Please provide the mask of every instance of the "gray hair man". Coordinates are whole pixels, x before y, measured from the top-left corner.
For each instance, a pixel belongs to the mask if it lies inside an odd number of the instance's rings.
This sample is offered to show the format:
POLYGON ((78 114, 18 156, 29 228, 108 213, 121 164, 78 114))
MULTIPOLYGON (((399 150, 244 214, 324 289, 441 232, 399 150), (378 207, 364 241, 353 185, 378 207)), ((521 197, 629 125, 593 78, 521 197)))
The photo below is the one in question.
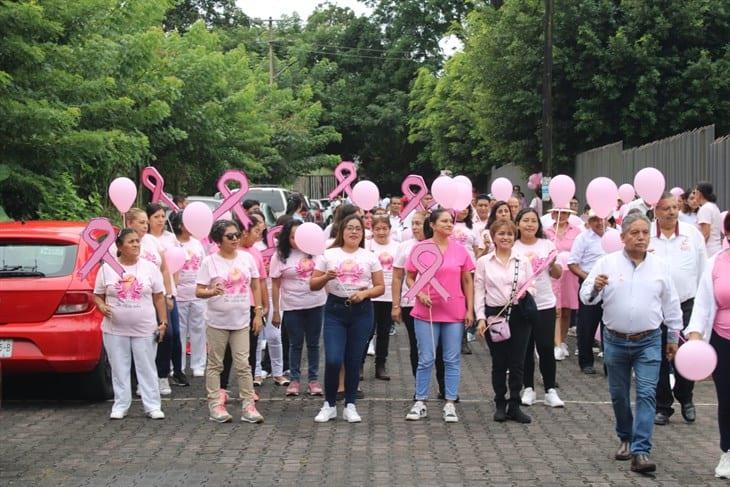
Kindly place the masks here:
POLYGON ((662 357, 662 332, 660 327, 662 323, 668 328, 666 349, 667 359, 672 360, 677 349, 678 334, 682 327, 681 309, 678 296, 670 275, 661 259, 648 251, 650 240, 650 221, 642 214, 630 214, 622 221, 621 236, 625 250, 608 254, 598 260, 581 286, 580 295, 581 301, 587 304, 602 301, 604 329, 603 338, 605 364, 607 368, 609 386, 616 422, 616 431, 620 441, 619 450, 614 454, 617 460, 631 460, 631 471, 643 473, 656 471, 656 466, 650 459, 656 402, 656 390, 662 357), (635 419, 631 409, 630 395, 632 370, 636 381, 636 402, 635 419))

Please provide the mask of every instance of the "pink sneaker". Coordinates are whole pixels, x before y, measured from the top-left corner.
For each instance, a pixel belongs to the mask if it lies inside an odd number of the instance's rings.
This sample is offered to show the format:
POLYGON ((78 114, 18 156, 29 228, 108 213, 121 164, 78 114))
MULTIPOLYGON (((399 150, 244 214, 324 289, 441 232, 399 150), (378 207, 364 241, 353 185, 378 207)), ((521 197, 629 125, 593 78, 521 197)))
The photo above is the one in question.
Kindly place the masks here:
POLYGON ((224 405, 220 404, 210 409, 210 420, 217 422, 222 423, 230 422, 232 420, 232 416, 229 414, 224 405))
POLYGON ((300 390, 300 383, 297 381, 292 381, 289 385, 286 390, 286 396, 299 396, 300 390))
POLYGON ((230 401, 230 396, 228 391, 224 389, 220 389, 219 391, 220 403, 223 405, 228 404, 230 401))
POLYGON ((253 400, 256 402, 260 400, 260 398, 257 392, 255 390, 253 393, 253 400))
POLYGON ((309 395, 312 396, 322 396, 323 394, 323 390, 321 385, 319 381, 313 380, 315 381, 310 381, 308 384, 309 395))
POLYGON ((263 416, 257 411, 254 401, 250 401, 244 404, 242 408, 242 414, 241 421, 245 422, 254 423, 262 423, 264 420, 263 416))

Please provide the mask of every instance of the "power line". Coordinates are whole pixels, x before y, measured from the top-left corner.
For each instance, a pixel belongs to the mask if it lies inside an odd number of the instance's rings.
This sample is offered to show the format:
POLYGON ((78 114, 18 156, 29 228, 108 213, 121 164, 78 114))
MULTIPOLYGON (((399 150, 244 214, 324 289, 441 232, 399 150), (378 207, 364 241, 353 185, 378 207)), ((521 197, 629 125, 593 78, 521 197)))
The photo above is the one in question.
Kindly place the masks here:
POLYGON ((303 52, 344 57, 363 59, 389 60, 404 61, 414 61, 414 59, 412 58, 390 57, 386 56, 368 56, 362 55, 337 52, 310 50, 304 49, 303 52))
MULTIPOLYGON (((391 53, 410 54, 414 51, 383 49, 369 48, 337 45, 327 44, 309 44, 310 46, 318 48, 332 48, 343 49, 356 50, 367 51, 380 52, 391 53)), ((284 42, 288 42, 293 43, 293 41, 286 41, 278 40, 273 43, 279 44, 283 44, 284 42)))

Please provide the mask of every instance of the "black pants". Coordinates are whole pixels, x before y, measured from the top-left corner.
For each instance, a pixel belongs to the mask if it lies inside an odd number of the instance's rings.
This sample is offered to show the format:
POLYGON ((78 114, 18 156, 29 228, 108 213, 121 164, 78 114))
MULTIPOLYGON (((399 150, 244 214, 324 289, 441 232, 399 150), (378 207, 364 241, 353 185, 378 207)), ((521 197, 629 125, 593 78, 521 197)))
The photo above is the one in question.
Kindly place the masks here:
MULTIPOLYGON (((666 354, 662 353, 659 378, 657 385, 656 396, 656 411, 671 416, 675 410, 671 407, 675 398, 681 404, 691 403, 693 399, 693 394, 694 382, 681 376, 678 371, 674 368, 675 384, 672 390, 669 379, 670 367, 670 363, 667 361, 666 354)), ((681 303, 683 327, 688 325, 694 302, 693 298, 681 303)), ((666 350, 667 336, 667 329, 662 323, 662 350, 666 350)))
POLYGON ((536 347, 539 358, 539 367, 543 380, 545 392, 552 388, 555 388, 556 366, 554 354, 554 340, 555 328, 556 310, 555 307, 538 311, 538 322, 535 326, 531 327, 531 332, 529 336, 525 358, 524 367, 524 387, 534 388, 534 378, 535 360, 533 351, 536 347))
POLYGON ((408 334, 409 344, 409 354, 412 373, 415 379, 418 363, 418 353, 417 342, 414 327, 414 319, 410 314, 413 308, 411 307, 401 308, 401 316, 408 334))
POLYGON ((730 451, 730 340, 723 338, 713 331, 711 336, 710 343, 717 353, 717 365, 712 375, 716 390, 718 401, 718 421, 720 436, 720 447, 723 452, 730 451))
POLYGON ((375 361, 376 365, 385 365, 388 354, 390 330, 393 323, 391 318, 392 302, 387 302, 373 301, 374 313, 374 322, 373 332, 370 338, 376 337, 375 348, 375 361))
POLYGON ((580 301, 578 313, 577 339, 578 343, 578 361, 581 369, 594 365, 593 349, 594 338, 598 327, 601 323, 603 312, 601 302, 591 305, 587 305, 580 301))
POLYGON ((168 326, 167 326, 164 340, 158 344, 156 355, 156 362, 158 378, 167 378, 170 374, 170 362, 172 362, 174 372, 182 372, 182 346, 180 336, 180 329, 179 314, 176 300, 173 297, 173 309, 167 311, 168 326))
MULTIPOLYGON (((518 306, 513 306, 509 323, 510 329, 510 339, 500 342, 491 342, 489 331, 485 331, 485 336, 492 358, 492 371, 491 378, 497 406, 505 406, 507 402, 506 396, 507 390, 507 374, 509 370, 509 403, 518 405, 520 401, 520 392, 522 388, 525 357, 532 325, 525 315, 521 313, 518 306)), ((486 307, 486 316, 497 315, 502 308, 496 308, 486 307)))
MULTIPOLYGON (((227 389, 228 387, 230 374, 232 366, 232 356, 230 346, 227 344, 223 362, 223 370, 220 377, 221 389, 227 389)), ((252 323, 249 324, 249 337, 250 341, 249 356, 249 362, 251 369, 252 381, 255 374, 256 362, 256 351, 258 343, 258 336, 254 333, 252 323)), ((251 323, 255 314, 255 309, 252 307, 250 310, 251 323)))

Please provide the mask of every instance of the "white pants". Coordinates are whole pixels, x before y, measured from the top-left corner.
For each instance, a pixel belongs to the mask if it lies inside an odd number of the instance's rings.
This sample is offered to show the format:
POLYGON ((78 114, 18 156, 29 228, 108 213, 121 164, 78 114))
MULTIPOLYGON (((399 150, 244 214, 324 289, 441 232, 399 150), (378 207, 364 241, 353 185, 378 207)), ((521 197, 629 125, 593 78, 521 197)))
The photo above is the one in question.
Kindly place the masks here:
POLYGON ((113 412, 125 412, 129 410, 132 400, 131 374, 132 356, 134 360, 135 370, 145 413, 161 409, 161 403, 157 370, 155 362, 157 343, 153 336, 145 337, 130 337, 103 333, 103 343, 111 366, 114 397, 113 412))
POLYGON ((190 368, 194 370, 204 370, 206 363, 206 354, 205 312, 206 306, 204 300, 193 300, 189 301, 177 301, 180 320, 180 338, 182 346, 182 370, 185 371, 187 367, 186 340, 189 335, 191 348, 190 368))
POLYGON ((265 337, 265 343, 268 348, 271 363, 272 375, 277 377, 283 375, 283 352, 280 327, 276 327, 271 324, 271 319, 273 314, 272 297, 270 291, 269 298, 269 311, 263 333, 259 338, 256 353, 256 365, 255 376, 261 376, 262 370, 261 363, 263 352, 263 343, 261 336, 265 337))

